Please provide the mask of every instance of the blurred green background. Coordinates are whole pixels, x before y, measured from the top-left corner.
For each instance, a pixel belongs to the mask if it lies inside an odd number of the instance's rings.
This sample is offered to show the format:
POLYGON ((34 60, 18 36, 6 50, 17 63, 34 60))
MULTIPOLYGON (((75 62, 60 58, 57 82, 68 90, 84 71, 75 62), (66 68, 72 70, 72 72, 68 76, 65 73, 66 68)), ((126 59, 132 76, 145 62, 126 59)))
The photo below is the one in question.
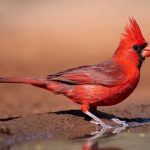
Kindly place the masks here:
MULTIPOLYGON (((111 57, 118 45, 121 35, 124 31, 124 27, 128 22, 128 17, 134 17, 138 22, 145 38, 149 43, 150 39, 150 0, 125 1, 121 0, 52 0, 6 0, 4 1, 0 1, 0 76, 45 76, 48 74, 54 73, 69 68, 84 65, 96 64, 111 57)), ((55 96, 51 93, 47 91, 27 85, 9 84, 0 84, 0 115, 25 114, 38 112, 51 111, 66 109, 78 108, 79 106, 73 103, 62 96, 55 96)), ((140 104, 150 103, 150 94, 149 90, 150 86, 150 82, 149 78, 150 74, 150 59, 145 61, 141 71, 141 81, 134 93, 124 102, 116 106, 125 106, 130 103, 135 104, 142 103, 140 104)))

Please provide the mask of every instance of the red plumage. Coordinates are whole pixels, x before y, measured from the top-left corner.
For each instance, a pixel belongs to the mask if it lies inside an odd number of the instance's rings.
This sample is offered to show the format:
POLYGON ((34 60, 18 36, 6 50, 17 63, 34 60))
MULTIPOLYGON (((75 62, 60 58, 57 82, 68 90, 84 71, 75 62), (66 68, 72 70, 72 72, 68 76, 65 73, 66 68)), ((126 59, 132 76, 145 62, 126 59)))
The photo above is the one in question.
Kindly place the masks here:
POLYGON ((130 24, 125 27, 125 33, 121 34, 123 35, 121 42, 121 46, 128 46, 128 44, 137 43, 140 45, 142 45, 145 41, 145 40, 142 34, 139 26, 135 20, 136 19, 130 18, 130 24))
POLYGON ((39 87, 52 91, 58 94, 62 94, 68 97, 77 103, 82 104, 82 111, 85 112, 91 107, 96 109, 96 106, 104 106, 113 105, 118 103, 122 101, 129 96, 136 87, 138 83, 140 76, 140 68, 145 58, 142 54, 143 51, 147 45, 146 41, 143 37, 139 27, 136 21, 132 18, 129 25, 125 29, 125 33, 124 33, 118 48, 112 58, 109 60, 96 65, 87 66, 83 66, 71 69, 65 71, 50 75, 44 78, 0 78, 0 82, 11 83, 27 83, 39 87))

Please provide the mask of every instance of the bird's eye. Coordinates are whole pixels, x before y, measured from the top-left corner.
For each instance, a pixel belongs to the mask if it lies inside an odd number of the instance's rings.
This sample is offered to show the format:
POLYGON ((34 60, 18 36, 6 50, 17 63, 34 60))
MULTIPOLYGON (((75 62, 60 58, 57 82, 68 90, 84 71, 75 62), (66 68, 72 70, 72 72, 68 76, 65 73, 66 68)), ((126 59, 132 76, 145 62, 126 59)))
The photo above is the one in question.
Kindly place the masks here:
POLYGON ((133 45, 133 49, 137 51, 139 48, 139 46, 137 45, 133 45))

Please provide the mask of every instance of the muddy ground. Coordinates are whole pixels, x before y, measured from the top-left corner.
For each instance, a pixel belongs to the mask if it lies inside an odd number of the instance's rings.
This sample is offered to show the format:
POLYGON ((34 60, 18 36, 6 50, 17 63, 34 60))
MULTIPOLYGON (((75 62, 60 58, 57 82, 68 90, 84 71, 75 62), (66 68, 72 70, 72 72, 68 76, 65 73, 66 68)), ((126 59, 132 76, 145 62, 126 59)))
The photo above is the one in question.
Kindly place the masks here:
MULTIPOLYGON (((49 112, 34 114, 19 116, 12 116, 14 117, 9 116, 0 118, 0 145, 2 146, 15 144, 21 142, 34 140, 41 139, 53 138, 54 139, 72 139, 77 138, 84 137, 97 130, 97 126, 96 125, 89 122, 90 119, 79 110, 75 109, 77 110, 65 110, 53 112, 49 112)), ((103 121, 112 126, 117 126, 117 125, 111 122, 110 119, 115 116, 120 117, 120 118, 129 122, 135 121, 141 123, 139 122, 143 122, 147 123, 150 122, 150 105, 144 104, 146 105, 135 105, 131 106, 131 105, 125 108, 110 108, 112 109, 104 108, 103 107, 102 112, 98 111, 96 114, 98 117, 103 118, 103 121)), ((150 132, 150 126, 146 125, 146 127, 140 126, 142 127, 134 128, 130 131, 135 132, 150 132)))

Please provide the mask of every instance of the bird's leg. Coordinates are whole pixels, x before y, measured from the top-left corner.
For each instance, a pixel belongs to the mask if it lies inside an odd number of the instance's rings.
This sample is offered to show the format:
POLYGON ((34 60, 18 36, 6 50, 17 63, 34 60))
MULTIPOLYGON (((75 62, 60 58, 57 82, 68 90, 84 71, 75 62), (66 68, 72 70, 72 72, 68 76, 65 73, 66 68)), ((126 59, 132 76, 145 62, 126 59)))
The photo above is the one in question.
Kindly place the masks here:
POLYGON ((93 123, 98 124, 102 126, 102 128, 113 128, 111 126, 107 125, 99 118, 93 114, 89 111, 89 105, 87 105, 83 104, 81 107, 82 112, 83 112, 87 115, 91 117, 91 118, 95 120, 94 122, 93 120, 93 123))
POLYGON ((116 118, 112 118, 111 120, 120 125, 122 125, 126 127, 129 125, 125 122, 127 121, 121 121, 120 119, 116 118))

